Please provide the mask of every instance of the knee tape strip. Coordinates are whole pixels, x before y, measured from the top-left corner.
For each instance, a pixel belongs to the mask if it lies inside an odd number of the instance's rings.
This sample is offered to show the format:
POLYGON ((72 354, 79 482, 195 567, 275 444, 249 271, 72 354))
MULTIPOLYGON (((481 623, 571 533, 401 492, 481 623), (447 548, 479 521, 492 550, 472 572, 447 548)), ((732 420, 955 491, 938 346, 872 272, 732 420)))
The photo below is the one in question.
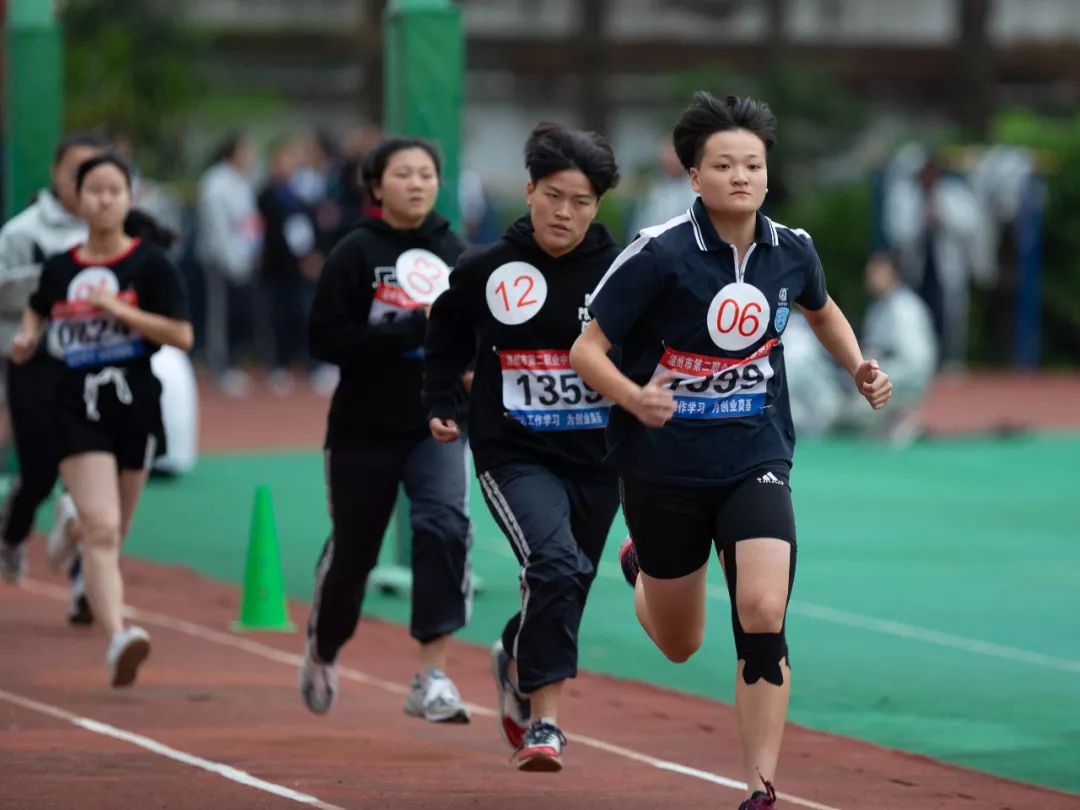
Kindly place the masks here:
POLYGON ((748 685, 752 685, 762 678, 776 686, 782 686, 784 682, 783 670, 780 662, 788 655, 788 651, 784 632, 776 633, 745 633, 736 627, 735 640, 738 658, 744 661, 743 680, 748 685))

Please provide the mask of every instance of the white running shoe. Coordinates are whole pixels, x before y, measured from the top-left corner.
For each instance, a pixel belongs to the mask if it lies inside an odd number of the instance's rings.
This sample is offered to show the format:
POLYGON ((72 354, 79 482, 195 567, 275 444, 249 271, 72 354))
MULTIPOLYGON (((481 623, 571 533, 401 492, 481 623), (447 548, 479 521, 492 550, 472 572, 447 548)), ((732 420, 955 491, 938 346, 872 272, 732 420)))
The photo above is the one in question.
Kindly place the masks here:
POLYGON ((445 723, 470 723, 470 715, 455 685, 447 675, 437 668, 430 668, 423 675, 417 674, 412 677, 411 690, 405 699, 404 712, 411 716, 423 718, 430 722, 445 723))
POLYGON ((531 704, 530 700, 519 693, 509 674, 510 655, 506 653, 501 640, 496 640, 491 647, 491 663, 493 676, 497 690, 497 707, 500 731, 504 739, 513 751, 519 750, 522 746, 525 734, 530 724, 531 704))
POLYGON ((150 654, 150 638, 146 631, 136 626, 132 626, 114 635, 106 656, 106 664, 110 677, 110 682, 113 687, 123 687, 131 685, 135 681, 139 668, 150 654))
POLYGON ((314 642, 309 640, 299 674, 299 689, 305 704, 312 713, 323 715, 329 711, 336 699, 338 687, 335 664, 322 662, 318 659, 314 650, 314 642))
POLYGON ((26 575, 28 567, 23 544, 12 545, 0 540, 0 579, 15 586, 26 575))
POLYGON ((69 493, 63 492, 57 500, 55 508, 54 521, 47 538, 46 554, 50 568, 55 571, 66 570, 70 565, 77 551, 77 543, 70 540, 67 531, 68 524, 78 517, 74 502, 69 493))

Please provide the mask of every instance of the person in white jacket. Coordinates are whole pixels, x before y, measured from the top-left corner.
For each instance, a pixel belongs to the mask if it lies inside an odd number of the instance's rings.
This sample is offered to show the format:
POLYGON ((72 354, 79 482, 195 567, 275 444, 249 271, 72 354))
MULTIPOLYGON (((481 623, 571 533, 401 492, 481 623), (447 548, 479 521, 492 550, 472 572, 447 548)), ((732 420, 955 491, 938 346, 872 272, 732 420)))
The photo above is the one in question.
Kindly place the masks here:
POLYGON ((263 225, 257 208, 254 185, 250 176, 255 159, 254 148, 250 140, 242 134, 231 134, 222 144, 213 163, 200 179, 197 212, 196 255, 204 270, 206 289, 205 357, 219 386, 230 395, 243 396, 249 387, 247 377, 235 364, 235 353, 243 338, 253 343, 254 273, 262 242, 263 225))
POLYGON ((883 225, 886 237, 897 258, 904 280, 922 297, 930 308, 939 344, 941 365, 947 369, 963 369, 966 354, 971 283, 990 283, 996 274, 993 226, 982 205, 970 187, 963 179, 946 173, 935 159, 926 157, 921 147, 912 144, 897 155, 887 177, 883 211, 883 225))
MULTIPOLYGON (((59 450, 53 418, 53 393, 64 367, 42 353, 21 367, 10 362, 11 343, 19 330, 22 312, 35 289, 45 260, 86 240, 87 224, 77 216, 76 169, 83 162, 103 152, 108 142, 94 133, 76 132, 67 136, 56 148, 51 173, 51 187, 40 191, 34 203, 6 223, 0 231, 0 364, 6 384, 4 389, 19 465, 19 475, 10 487, 0 520, 0 577, 14 584, 26 571, 24 544, 32 529, 38 508, 50 495, 58 478, 59 450)), ((71 551, 78 536, 78 520, 69 495, 59 497, 48 548, 50 561, 59 566, 72 561, 71 551)), ((75 623, 89 623, 92 619, 76 568, 72 569, 75 590, 69 617, 75 623)))

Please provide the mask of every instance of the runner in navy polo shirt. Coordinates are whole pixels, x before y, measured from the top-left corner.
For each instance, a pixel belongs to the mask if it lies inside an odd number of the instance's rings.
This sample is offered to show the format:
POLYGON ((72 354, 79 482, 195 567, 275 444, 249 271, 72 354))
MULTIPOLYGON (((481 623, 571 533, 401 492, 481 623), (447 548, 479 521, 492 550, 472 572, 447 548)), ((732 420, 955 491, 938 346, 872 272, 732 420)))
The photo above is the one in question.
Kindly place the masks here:
POLYGON ((747 98, 719 99, 700 91, 674 128, 674 145, 699 197, 687 213, 643 232, 614 263, 594 293, 590 308, 594 320, 572 348, 571 363, 586 383, 615 402, 608 428, 609 461, 620 469, 624 514, 633 539, 619 552, 627 578, 635 588, 635 606, 640 623, 661 651, 673 661, 684 662, 700 647, 704 630, 707 562, 714 542, 719 551, 729 589, 738 665, 735 692, 749 794, 739 810, 774 807, 772 780, 778 759, 790 689, 784 617, 795 570, 796 538, 789 483, 794 437, 785 381, 782 336, 792 304, 798 303, 820 342, 848 371, 872 408, 881 408, 890 397, 891 383, 876 361, 863 358, 851 326, 827 293, 823 271, 809 234, 777 224, 759 212, 767 190, 766 152, 775 144, 775 118, 765 103, 747 98), (623 348, 619 368, 607 356, 613 345, 623 348))

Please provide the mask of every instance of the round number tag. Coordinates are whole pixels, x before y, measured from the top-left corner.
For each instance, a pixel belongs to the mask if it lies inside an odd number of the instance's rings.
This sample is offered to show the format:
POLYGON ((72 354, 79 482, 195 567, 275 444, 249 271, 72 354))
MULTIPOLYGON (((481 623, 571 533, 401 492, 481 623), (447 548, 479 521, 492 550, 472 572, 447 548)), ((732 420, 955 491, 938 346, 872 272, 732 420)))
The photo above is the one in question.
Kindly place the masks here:
POLYGON ((542 273, 534 266, 525 262, 510 262, 499 267, 489 276, 486 286, 486 299, 492 315, 500 322, 507 325, 517 325, 525 323, 537 314, 544 305, 547 295, 547 282, 542 273))
POLYGON ((752 345, 764 335, 770 321, 770 307, 763 293, 757 288, 747 283, 739 282, 726 285, 713 299, 707 315, 707 326, 713 342, 722 349, 729 351, 737 351, 752 345))
POLYGON ((449 288, 450 269, 438 256, 426 250, 420 249, 410 249, 401 254, 396 261, 395 269, 398 286, 411 298, 419 303, 426 305, 432 304, 440 294, 449 288))
POLYGON ((109 267, 93 266, 81 270, 69 283, 67 291, 67 300, 72 302, 89 300, 92 289, 99 287, 104 283, 108 291, 115 294, 119 291, 119 283, 115 274, 109 267))

